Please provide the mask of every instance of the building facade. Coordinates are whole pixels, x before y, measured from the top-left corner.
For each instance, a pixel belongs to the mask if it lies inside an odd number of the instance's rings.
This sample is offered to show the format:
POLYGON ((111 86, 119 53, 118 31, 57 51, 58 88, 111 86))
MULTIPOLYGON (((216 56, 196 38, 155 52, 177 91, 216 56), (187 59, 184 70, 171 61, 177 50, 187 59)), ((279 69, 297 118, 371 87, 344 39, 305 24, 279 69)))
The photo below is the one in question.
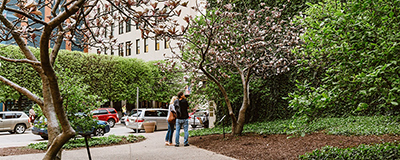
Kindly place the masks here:
MULTIPOLYGON (((176 41, 167 41, 166 39, 148 38, 146 39, 141 36, 141 31, 139 28, 139 24, 135 24, 135 22, 129 20, 127 21, 117 22, 108 27, 102 36, 107 39, 111 35, 117 39, 116 47, 112 48, 113 47, 99 48, 92 47, 87 51, 90 53, 94 53, 110 55, 125 57, 141 59, 145 61, 163 60, 172 55, 171 48, 172 47, 176 46, 176 41)), ((176 19, 180 25, 184 25, 188 24, 181 18, 187 15, 191 15, 194 17, 199 14, 190 7, 202 1, 198 0, 186 0, 189 2, 187 7, 182 7, 181 9, 182 11, 180 17, 176 19)), ((162 5, 161 3, 158 5, 162 5)))

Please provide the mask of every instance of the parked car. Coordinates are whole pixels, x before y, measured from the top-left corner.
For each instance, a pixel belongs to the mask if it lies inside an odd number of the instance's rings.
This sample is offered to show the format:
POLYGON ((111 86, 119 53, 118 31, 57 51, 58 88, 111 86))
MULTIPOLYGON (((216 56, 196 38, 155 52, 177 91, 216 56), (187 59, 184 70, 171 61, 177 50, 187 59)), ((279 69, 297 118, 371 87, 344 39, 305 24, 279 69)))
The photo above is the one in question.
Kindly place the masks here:
POLYGON ((189 117, 189 125, 193 126, 191 127, 193 128, 197 128, 195 127, 199 126, 203 127, 208 128, 208 111, 198 111, 196 112, 190 116, 189 117), (206 124, 207 126, 204 125, 206 124))
MULTIPOLYGON (((47 140, 48 138, 48 134, 47 127, 46 122, 47 124, 47 119, 43 117, 42 117, 38 120, 34 122, 37 123, 42 123, 44 124, 43 127, 39 127, 39 128, 34 126, 32 129, 32 133, 36 135, 40 135, 43 139, 47 140)), ((108 123, 106 121, 98 120, 94 120, 97 121, 98 126, 93 128, 92 134, 95 136, 102 136, 110 131, 110 127, 108 123)))
POLYGON ((148 121, 155 121, 156 123, 155 130, 163 130, 168 129, 167 114, 168 116, 168 109, 164 109, 156 108, 146 109, 142 108, 137 110, 136 109, 132 110, 130 115, 126 118, 125 122, 125 126, 128 128, 133 129, 135 132, 137 128, 139 131, 144 129, 143 124, 143 122, 148 121))
POLYGON ((91 112, 93 115, 93 117, 99 119, 97 120, 107 121, 111 128, 115 126, 116 125, 114 124, 119 122, 119 118, 117 112, 114 108, 101 108, 94 110, 91 112))
POLYGON ((120 120, 121 123, 124 124, 125 124, 126 118, 129 116, 123 116, 120 120))
POLYGON ((0 131, 7 131, 11 133, 23 134, 26 130, 26 129, 30 127, 29 118, 24 112, 16 111, 7 111, 3 112, 0 112, 0 131))

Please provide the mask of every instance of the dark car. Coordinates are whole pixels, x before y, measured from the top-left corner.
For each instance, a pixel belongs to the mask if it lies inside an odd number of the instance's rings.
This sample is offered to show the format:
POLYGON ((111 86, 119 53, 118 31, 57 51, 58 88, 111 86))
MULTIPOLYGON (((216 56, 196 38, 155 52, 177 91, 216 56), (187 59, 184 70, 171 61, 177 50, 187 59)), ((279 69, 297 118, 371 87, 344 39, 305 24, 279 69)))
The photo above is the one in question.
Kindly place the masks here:
POLYGON ((115 109, 113 108, 99 108, 97 109, 92 111, 91 113, 93 114, 93 118, 97 118, 98 120, 107 121, 111 128, 115 126, 115 123, 119 122, 119 118, 117 113, 115 109))
MULTIPOLYGON (((110 127, 108 123, 106 121, 96 120, 94 121, 97 121, 98 127, 93 127, 92 135, 93 134, 95 136, 102 136, 110 131, 110 127)), ((43 139, 47 140, 48 138, 47 125, 43 126, 45 127, 39 128, 38 128, 34 126, 32 129, 32 133, 38 135, 40 135, 43 139)), ((39 121, 34 122, 36 123, 46 123, 47 121, 47 120, 45 117, 43 122, 42 119, 39 121)))

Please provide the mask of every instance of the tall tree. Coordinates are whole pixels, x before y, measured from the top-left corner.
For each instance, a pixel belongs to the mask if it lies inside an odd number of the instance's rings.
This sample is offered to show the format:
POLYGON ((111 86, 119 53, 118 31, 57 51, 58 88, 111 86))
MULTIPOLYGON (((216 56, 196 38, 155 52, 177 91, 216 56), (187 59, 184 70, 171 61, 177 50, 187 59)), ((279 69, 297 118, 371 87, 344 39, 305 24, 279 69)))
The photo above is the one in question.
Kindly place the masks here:
MULTIPOLYGON (((289 70, 289 64, 295 63, 291 51, 301 44, 299 36, 301 32, 300 27, 291 23, 290 18, 281 18, 282 9, 268 7, 261 3, 262 9, 256 10, 249 10, 244 13, 233 12, 234 6, 229 4, 221 4, 213 10, 204 12, 201 8, 197 8, 201 12, 201 16, 190 20, 189 28, 184 36, 175 37, 181 42, 178 44, 182 54, 174 52, 173 59, 179 59, 184 67, 207 77, 207 79, 216 84, 224 97, 232 122, 232 134, 241 134, 245 121, 246 111, 250 105, 250 101, 249 97, 250 93, 249 87, 250 81, 258 77, 267 77, 280 74, 289 70), (221 82, 222 79, 229 79, 231 74, 235 74, 239 75, 241 82, 243 98, 241 107, 239 113, 235 114, 233 110, 226 90, 221 82)), ((175 68, 175 62, 171 60, 169 64, 162 67, 175 68)), ((208 3, 206 8, 209 8, 208 3)))
POLYGON ((102 39, 97 36, 104 31, 115 21, 122 22, 130 19, 142 25, 142 32, 151 32, 147 28, 157 27, 158 22, 168 21, 178 26, 170 17, 180 15, 179 6, 186 6, 188 2, 183 2, 172 0, 166 1, 165 3, 151 2, 148 0, 132 1, 108 0, 103 1, 95 0, 49 0, 45 1, 39 0, 13 1, 7 0, 0 0, 0 30, 1 34, 0 39, 1 42, 9 41, 14 44, 18 45, 26 59, 15 59, 0 55, 1 60, 18 63, 28 63, 33 67, 40 77, 42 82, 42 98, 22 86, 0 75, 0 81, 12 87, 19 92, 37 103, 41 108, 45 116, 48 120, 49 144, 47 152, 43 159, 61 159, 61 148, 69 139, 75 135, 75 131, 69 122, 65 111, 56 74, 53 67, 62 44, 63 40, 76 46, 87 47, 91 45, 98 44, 105 47, 110 46, 116 42, 115 38, 102 39), (40 47, 40 58, 36 57, 31 50, 27 46, 27 42, 31 42, 36 46, 40 47), (50 15, 44 15, 40 10, 50 10, 50 15))

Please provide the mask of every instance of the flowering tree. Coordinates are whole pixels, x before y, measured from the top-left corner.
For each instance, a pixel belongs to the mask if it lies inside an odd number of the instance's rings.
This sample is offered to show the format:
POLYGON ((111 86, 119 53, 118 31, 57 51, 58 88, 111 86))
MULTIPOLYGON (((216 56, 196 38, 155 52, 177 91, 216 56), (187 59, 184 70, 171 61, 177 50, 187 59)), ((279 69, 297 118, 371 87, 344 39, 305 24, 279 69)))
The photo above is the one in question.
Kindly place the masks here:
POLYGON ((281 16, 282 9, 266 7, 261 3, 262 9, 258 10, 249 10, 244 14, 231 11, 235 7, 231 4, 226 4, 204 13, 199 9, 201 16, 191 20, 187 33, 176 38, 180 41, 178 45, 183 54, 175 52, 168 65, 162 67, 176 68, 173 59, 178 59, 182 62, 183 67, 201 75, 205 75, 208 79, 217 85, 225 99, 232 122, 232 134, 241 134, 245 121, 245 116, 246 110, 250 105, 249 92, 249 83, 253 78, 273 76, 290 70, 289 65, 295 62, 291 52, 294 49, 301 43, 299 36, 302 31, 299 26, 294 25, 289 19, 283 19, 281 16), (222 79, 229 79, 231 74, 240 74, 241 84, 243 88, 243 101, 239 112, 236 116, 232 108, 231 104, 224 86, 221 82, 222 79))
POLYGON ((68 47, 69 45, 85 47, 93 46, 102 47, 113 46, 116 41, 114 37, 110 36, 105 38, 99 35, 110 32, 112 24, 124 21, 130 21, 141 24, 142 31, 147 34, 154 31, 148 29, 154 27, 161 31, 161 26, 157 26, 159 23, 167 21, 173 27, 164 27, 163 29, 174 31, 177 24, 170 18, 180 15, 180 7, 185 7, 188 3, 174 0, 169 0, 165 2, 142 0, 135 1, 131 0, 44 0, 0 0, 0 42, 7 42, 18 45, 25 59, 16 59, 4 56, 0 52, 0 60, 18 63, 28 63, 33 67, 40 77, 42 82, 42 97, 15 83, 0 74, 0 81, 12 87, 19 92, 35 102, 39 105, 48 121, 47 122, 49 137, 49 144, 47 152, 43 159, 61 159, 61 148, 71 137, 75 136, 75 131, 71 126, 66 115, 56 74, 53 67, 60 49, 64 40, 68 47), (26 43, 29 43, 40 48, 40 57, 36 57, 26 43))

